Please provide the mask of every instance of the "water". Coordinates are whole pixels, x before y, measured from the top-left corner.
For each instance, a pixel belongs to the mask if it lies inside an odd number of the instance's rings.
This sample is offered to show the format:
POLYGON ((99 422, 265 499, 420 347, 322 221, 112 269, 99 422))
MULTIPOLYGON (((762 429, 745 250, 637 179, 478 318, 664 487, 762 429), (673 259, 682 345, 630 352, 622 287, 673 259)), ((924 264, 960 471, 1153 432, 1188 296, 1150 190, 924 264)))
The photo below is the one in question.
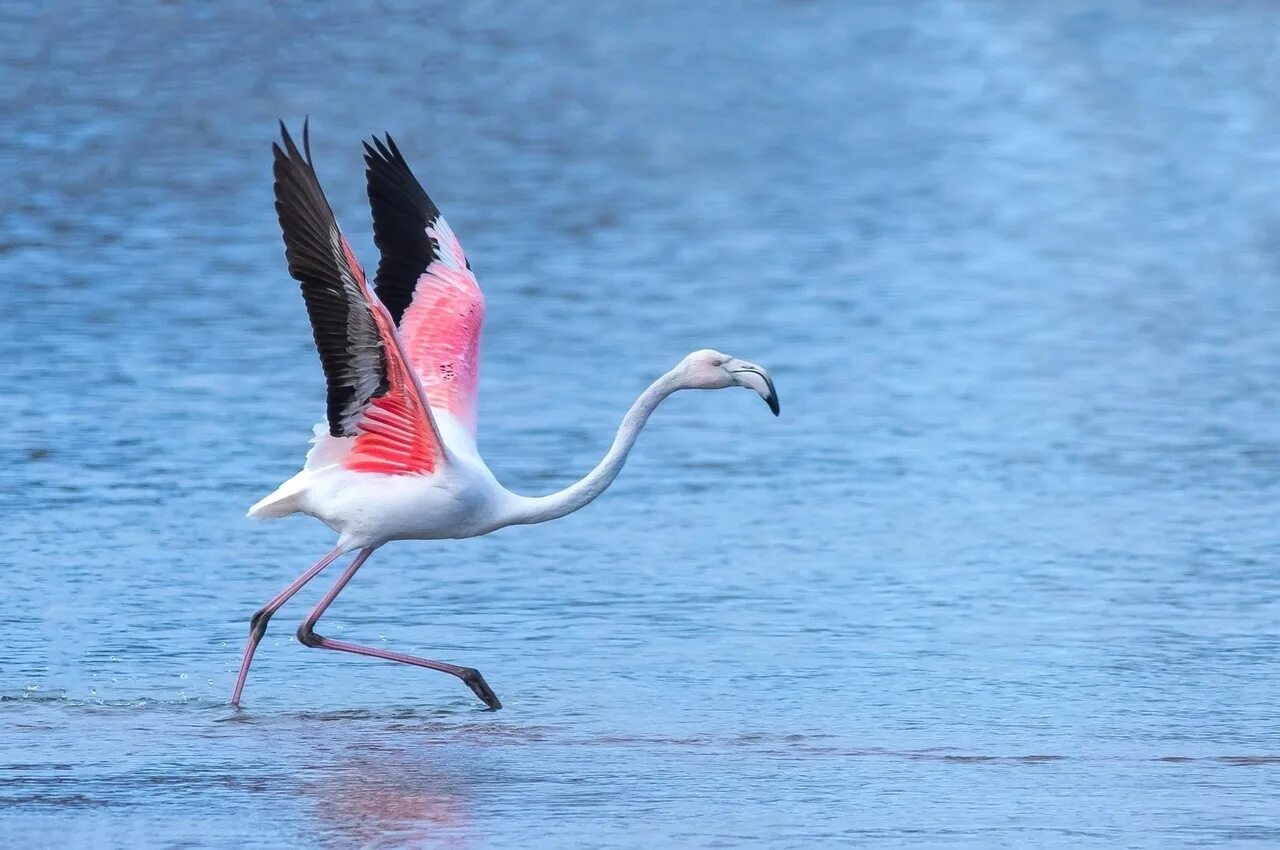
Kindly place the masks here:
POLYGON ((1277 653, 1280 648, 1278 231, 1280 46, 1268 5, 1152 3, 661 3, 623 9, 513 4, 347 4, 346 10, 54 5, 0 11, 0 409, 5 409, 0 684, 0 841, 7 846, 433 846, 456 847, 1170 846, 1280 843, 1277 653), (292 629, 327 586, 318 580, 275 620, 252 671, 242 714, 226 707, 251 613, 330 546, 332 534, 309 519, 251 525, 242 512, 297 468, 324 395, 300 297, 285 272, 270 192, 269 149, 278 116, 296 125, 309 112, 319 174, 360 256, 373 263, 358 137, 391 129, 466 245, 490 301, 482 371, 481 448, 504 484, 526 493, 553 491, 591 468, 633 395, 690 349, 710 345, 769 366, 783 401, 778 421, 749 392, 683 393, 662 407, 612 491, 578 516, 468 542, 396 544, 379 551, 326 618, 327 633, 479 667, 507 706, 489 714, 451 677, 300 648, 292 629))

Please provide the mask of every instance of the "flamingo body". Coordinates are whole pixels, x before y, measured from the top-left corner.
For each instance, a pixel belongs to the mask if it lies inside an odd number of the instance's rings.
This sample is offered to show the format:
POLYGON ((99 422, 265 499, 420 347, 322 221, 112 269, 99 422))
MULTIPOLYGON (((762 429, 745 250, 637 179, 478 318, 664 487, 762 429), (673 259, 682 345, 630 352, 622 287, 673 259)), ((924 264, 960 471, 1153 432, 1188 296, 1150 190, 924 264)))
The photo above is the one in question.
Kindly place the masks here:
POLYGON ((304 469, 250 509, 250 518, 274 518, 300 512, 318 519, 340 535, 338 546, 342 551, 379 546, 391 540, 464 538, 482 535, 499 527, 520 499, 501 486, 476 451, 468 430, 451 415, 443 412, 435 418, 445 442, 448 462, 434 473, 411 475, 373 473, 349 469, 343 462, 352 449, 353 438, 335 438, 323 432, 323 426, 316 426, 317 435, 304 469))

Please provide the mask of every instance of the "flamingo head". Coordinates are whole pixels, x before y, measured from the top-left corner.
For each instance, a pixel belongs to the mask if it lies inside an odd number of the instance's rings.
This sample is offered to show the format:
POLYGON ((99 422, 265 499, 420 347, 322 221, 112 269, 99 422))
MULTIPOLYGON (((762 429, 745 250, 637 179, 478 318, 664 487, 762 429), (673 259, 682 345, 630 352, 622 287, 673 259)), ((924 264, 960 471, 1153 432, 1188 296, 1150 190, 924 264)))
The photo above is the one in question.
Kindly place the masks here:
POLYGON ((776 417, 780 410, 777 394, 769 374, 763 367, 711 349, 703 349, 687 355, 676 369, 684 387, 696 389, 717 389, 737 386, 752 389, 760 395, 776 417))

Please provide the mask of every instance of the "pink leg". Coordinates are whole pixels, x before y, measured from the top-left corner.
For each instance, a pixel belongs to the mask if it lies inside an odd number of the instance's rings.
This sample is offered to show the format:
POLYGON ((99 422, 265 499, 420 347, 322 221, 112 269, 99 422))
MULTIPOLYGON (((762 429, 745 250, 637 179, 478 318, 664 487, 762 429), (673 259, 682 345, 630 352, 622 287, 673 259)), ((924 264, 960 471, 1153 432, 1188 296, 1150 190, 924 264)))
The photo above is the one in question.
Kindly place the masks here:
POLYGON ((297 634, 299 641, 305 646, 353 653, 412 665, 447 673, 460 679, 492 710, 500 709, 502 704, 477 670, 400 653, 357 645, 331 639, 315 633, 314 626, 372 552, 370 547, 360 552, 299 628, 297 634))
POLYGON ((335 548, 315 564, 304 574, 281 591, 251 618, 250 632, 231 700, 231 706, 238 706, 251 662, 257 647, 265 633, 270 617, 305 585, 341 555, 343 550, 335 548))

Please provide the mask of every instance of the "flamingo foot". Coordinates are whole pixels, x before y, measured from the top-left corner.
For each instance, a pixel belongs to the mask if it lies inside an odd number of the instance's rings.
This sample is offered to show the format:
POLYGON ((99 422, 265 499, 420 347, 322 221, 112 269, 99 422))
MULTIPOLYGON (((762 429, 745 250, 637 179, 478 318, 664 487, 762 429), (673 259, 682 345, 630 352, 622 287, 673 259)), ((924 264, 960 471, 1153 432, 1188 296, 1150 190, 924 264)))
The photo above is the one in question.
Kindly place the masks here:
POLYGON ((471 668, 463 668, 459 676, 462 680, 489 709, 495 711, 501 709, 503 705, 478 670, 471 668))

